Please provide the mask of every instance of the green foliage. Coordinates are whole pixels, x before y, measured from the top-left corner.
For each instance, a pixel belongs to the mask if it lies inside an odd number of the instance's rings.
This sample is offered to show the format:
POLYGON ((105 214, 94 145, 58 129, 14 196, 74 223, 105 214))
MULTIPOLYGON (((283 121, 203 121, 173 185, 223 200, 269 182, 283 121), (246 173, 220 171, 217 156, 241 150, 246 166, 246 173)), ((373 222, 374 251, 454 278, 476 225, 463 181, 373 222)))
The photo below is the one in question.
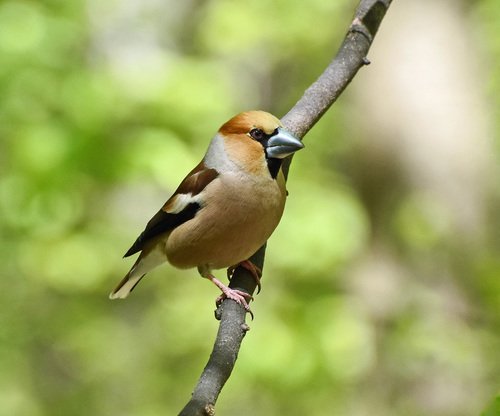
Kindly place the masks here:
MULTIPOLYGON (((222 122, 241 110, 261 108, 283 116, 329 61, 351 19, 353 2, 310 1, 236 2, 223 0, 180 2, 171 1, 11 0, 0 3, 0 304, 0 413, 14 416, 175 414, 184 406, 210 352, 217 325, 212 312, 217 291, 193 271, 181 271, 165 266, 152 273, 125 302, 110 302, 106 296, 132 263, 120 258, 148 220, 201 157, 210 138, 222 122)), ((498 180, 483 198, 489 226, 471 240, 457 234, 450 212, 434 197, 391 176, 370 194, 355 168, 364 169, 361 147, 372 139, 360 130, 365 118, 351 107, 353 97, 341 100, 306 137, 307 148, 294 159, 289 182, 290 197, 283 221, 268 245, 263 290, 252 307, 257 317, 244 341, 235 370, 218 403, 218 414, 463 415, 480 412, 499 384, 500 321, 499 202, 498 180)), ((497 22, 500 16, 498 1, 483 0, 471 9, 485 33, 485 49, 498 51, 497 22)), ((493 71, 487 88, 498 109, 498 74, 493 71)), ((498 414, 498 400, 483 415, 498 414)))
POLYGON ((481 412, 481 416, 496 416, 500 415, 500 396, 497 396, 488 408, 482 413, 481 412))

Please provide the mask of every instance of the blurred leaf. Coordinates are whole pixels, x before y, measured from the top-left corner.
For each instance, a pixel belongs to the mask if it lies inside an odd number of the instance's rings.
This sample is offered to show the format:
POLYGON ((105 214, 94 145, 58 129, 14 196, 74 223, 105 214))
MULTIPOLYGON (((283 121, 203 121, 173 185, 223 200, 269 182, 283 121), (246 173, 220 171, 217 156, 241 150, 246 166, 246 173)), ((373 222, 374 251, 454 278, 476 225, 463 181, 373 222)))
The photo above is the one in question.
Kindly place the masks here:
POLYGON ((483 413, 481 413, 481 416, 499 416, 500 414, 500 396, 497 396, 493 401, 483 413))

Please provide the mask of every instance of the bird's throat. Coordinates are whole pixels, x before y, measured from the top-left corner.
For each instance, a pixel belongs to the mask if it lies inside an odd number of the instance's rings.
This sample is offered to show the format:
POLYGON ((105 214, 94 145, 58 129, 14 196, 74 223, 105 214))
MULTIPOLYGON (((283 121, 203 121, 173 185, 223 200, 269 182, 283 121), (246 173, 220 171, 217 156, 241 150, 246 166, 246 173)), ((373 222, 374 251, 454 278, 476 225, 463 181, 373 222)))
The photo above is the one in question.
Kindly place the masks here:
POLYGON ((267 161, 267 165, 272 178, 276 179, 277 176, 280 168, 282 164, 282 159, 272 158, 268 158, 267 161))

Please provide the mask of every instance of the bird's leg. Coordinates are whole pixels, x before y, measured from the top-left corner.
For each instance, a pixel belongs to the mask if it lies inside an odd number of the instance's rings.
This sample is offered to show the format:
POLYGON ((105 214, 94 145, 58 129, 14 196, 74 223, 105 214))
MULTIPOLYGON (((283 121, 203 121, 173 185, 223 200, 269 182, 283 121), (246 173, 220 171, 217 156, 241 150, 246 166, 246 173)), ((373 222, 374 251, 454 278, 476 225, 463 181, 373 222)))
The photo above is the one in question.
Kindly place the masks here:
POLYGON ((236 289, 229 288, 217 279, 211 274, 207 274, 203 276, 208 279, 213 283, 222 291, 222 295, 216 299, 216 305, 218 308, 224 299, 232 299, 237 303, 243 306, 246 311, 253 315, 247 302, 247 300, 253 300, 253 297, 249 294, 243 291, 236 289))
POLYGON ((262 270, 254 264, 249 260, 245 260, 241 262, 228 268, 227 271, 228 280, 231 280, 233 274, 236 268, 240 266, 244 268, 250 272, 252 276, 255 280, 257 285, 257 294, 260 293, 261 287, 260 279, 262 275, 262 270))

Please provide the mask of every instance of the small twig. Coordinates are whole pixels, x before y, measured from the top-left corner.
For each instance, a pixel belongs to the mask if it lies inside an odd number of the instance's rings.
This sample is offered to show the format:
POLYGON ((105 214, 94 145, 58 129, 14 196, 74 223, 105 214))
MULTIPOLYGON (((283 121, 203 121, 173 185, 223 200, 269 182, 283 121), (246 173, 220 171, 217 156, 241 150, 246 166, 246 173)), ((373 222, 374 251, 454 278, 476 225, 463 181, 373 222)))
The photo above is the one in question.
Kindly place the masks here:
MULTIPOLYGON (((336 56, 318 79, 307 89, 302 97, 296 104, 282 119, 283 125, 298 137, 302 139, 340 95, 354 77, 359 69, 370 62, 366 56, 380 24, 392 0, 361 0, 347 34, 336 56)), ((245 310, 233 301, 225 300, 216 312, 216 317, 221 320, 213 350, 193 393, 191 399, 180 413, 180 416, 206 416, 215 414, 215 404, 219 394, 233 369, 242 340, 248 329, 245 320, 245 310)), ((238 266, 233 275, 230 284, 230 288, 237 288, 253 294, 257 284, 248 270, 238 266)), ((265 252, 265 245, 249 259, 258 267, 263 269, 265 252)), ((291 158, 286 161, 283 167, 286 177, 291 163, 291 158)))

